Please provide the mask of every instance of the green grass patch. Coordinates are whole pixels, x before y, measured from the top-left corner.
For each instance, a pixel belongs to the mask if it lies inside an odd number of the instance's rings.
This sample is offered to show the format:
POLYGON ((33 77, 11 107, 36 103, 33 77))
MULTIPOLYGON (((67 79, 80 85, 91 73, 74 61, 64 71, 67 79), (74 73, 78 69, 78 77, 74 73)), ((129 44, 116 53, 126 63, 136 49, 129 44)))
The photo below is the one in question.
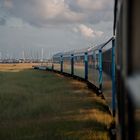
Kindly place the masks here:
POLYGON ((39 71, 28 69, 24 70, 21 70, 17 72, 0 72, 0 135, 0 139, 3 140, 67 140, 91 140, 95 139, 100 140, 105 140, 109 139, 106 127, 111 122, 112 118, 107 112, 105 101, 96 96, 92 91, 88 90, 87 86, 80 82, 70 79, 61 76, 56 74, 44 71, 39 71))

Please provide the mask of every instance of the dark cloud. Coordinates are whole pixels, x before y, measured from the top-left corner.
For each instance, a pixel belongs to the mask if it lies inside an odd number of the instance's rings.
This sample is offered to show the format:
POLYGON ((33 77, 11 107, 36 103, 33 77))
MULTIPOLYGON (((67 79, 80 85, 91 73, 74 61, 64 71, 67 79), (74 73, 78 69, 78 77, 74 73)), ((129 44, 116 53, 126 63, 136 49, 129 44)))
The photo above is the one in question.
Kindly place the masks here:
POLYGON ((0 0, 0 5, 3 5, 5 11, 11 14, 9 15, 11 16, 19 18, 20 18, 26 22, 27 22, 33 25, 40 26, 45 26, 48 24, 52 25, 57 24, 86 23, 95 24, 100 22, 101 21, 109 21, 113 19, 112 8, 113 10, 113 1, 111 0, 62 0, 13 0, 5 0, 5 2, 1 1, 0 0))

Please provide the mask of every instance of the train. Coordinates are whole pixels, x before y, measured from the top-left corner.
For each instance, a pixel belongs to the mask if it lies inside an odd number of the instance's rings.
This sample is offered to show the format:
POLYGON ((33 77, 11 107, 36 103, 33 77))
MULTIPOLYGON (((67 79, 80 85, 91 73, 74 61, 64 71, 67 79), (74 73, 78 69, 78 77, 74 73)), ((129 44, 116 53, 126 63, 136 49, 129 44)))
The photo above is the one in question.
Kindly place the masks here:
POLYGON ((75 77, 82 79, 88 83, 93 86, 93 87, 99 95, 103 94, 107 102, 112 115, 116 124, 111 130, 115 135, 114 139, 123 140, 136 140, 140 139, 140 61, 140 46, 140 27, 139 29, 140 21, 140 17, 139 15, 140 11, 139 4, 140 6, 140 1, 136 0, 115 0, 114 13, 114 18, 113 35, 110 39, 103 43, 99 45, 83 49, 66 52, 56 53, 52 58, 47 65, 47 69, 55 71, 75 77))
MULTIPOLYGON (((65 52, 58 53, 54 55, 53 54, 52 60, 49 61, 47 65, 47 69, 67 75, 82 80, 86 82, 88 86, 94 90, 97 94, 103 96, 105 99, 108 105, 108 110, 112 115, 114 119, 112 120, 115 120, 116 108, 116 84, 115 59, 115 37, 113 36, 105 42, 99 45, 87 48, 65 52)), ((111 130, 113 131, 116 127, 112 127, 111 130)))

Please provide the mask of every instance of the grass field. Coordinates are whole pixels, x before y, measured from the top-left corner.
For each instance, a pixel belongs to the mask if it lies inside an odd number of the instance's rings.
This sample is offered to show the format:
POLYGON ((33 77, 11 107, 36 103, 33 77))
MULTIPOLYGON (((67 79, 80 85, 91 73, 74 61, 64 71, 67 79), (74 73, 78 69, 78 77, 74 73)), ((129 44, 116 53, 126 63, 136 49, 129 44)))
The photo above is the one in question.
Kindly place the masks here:
POLYGON ((112 120, 111 116, 108 114, 106 105, 104 100, 96 96, 96 94, 89 90, 85 84, 69 78, 64 77, 60 75, 49 72, 33 70, 31 67, 32 64, 22 64, 10 65, 0 65, 0 140, 108 140, 107 127, 112 120))

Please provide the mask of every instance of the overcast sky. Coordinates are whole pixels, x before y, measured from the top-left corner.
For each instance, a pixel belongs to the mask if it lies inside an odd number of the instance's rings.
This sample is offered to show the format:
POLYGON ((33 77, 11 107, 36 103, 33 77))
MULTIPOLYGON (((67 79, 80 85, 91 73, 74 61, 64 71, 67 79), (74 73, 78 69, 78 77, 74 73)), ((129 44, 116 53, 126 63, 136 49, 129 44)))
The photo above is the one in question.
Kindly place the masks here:
POLYGON ((113 16, 113 12, 114 0, 0 0, 0 57, 21 57, 24 50, 26 56, 37 55, 41 55, 41 50, 43 47, 44 53, 44 57, 50 57, 54 53, 63 51, 67 51, 75 49, 89 47, 93 45, 99 44, 110 38, 112 36, 113 16))

